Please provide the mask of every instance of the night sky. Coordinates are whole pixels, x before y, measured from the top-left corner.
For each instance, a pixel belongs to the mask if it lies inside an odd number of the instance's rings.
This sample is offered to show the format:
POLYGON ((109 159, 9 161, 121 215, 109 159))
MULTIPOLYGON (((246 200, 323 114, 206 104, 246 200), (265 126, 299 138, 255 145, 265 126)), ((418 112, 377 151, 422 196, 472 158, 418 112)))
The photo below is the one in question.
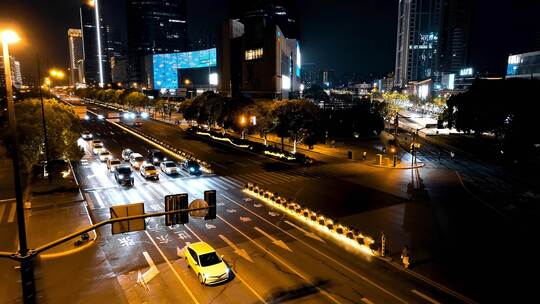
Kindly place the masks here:
MULTIPOLYGON (((301 43, 304 62, 313 62, 322 67, 333 68, 338 74, 346 72, 355 72, 361 75, 382 75, 394 70, 397 6, 398 0, 297 0, 300 13, 301 43)), ((482 70, 503 74, 508 54, 529 51, 540 50, 540 1, 528 0, 504 1, 476 0, 473 25, 470 63, 482 70)), ((79 26, 79 0, 0 0, 0 25, 10 24, 18 26, 25 42, 12 47, 12 52, 21 62, 24 76, 30 79, 35 75, 35 56, 38 51, 45 67, 67 67, 68 59, 67 28, 79 26)), ((201 35, 205 36, 216 30, 217 26, 226 16, 226 1, 198 0, 188 0, 188 16, 190 39, 195 40, 201 35)), ((124 12, 119 12, 117 22, 121 22, 125 19, 124 12)), ((118 2, 118 7, 122 6, 122 0, 111 0, 118 2)))

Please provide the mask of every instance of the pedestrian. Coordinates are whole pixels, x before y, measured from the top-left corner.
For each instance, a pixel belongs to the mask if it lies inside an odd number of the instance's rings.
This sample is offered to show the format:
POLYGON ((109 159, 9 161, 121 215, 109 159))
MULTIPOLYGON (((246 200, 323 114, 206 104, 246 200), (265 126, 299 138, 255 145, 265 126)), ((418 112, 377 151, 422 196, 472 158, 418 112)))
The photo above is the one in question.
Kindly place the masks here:
POLYGON ((382 148, 382 153, 385 154, 386 152, 386 148, 384 145, 382 148))
POLYGON ((455 155, 453 151, 450 151, 450 155, 452 160, 454 159, 455 155))
POLYGON ((405 268, 409 268, 410 262, 409 250, 407 245, 405 245, 402 251, 401 256, 402 262, 405 268))
POLYGON ((365 150, 363 153, 362 159, 363 157, 363 160, 366 160, 367 156, 367 152, 365 150))

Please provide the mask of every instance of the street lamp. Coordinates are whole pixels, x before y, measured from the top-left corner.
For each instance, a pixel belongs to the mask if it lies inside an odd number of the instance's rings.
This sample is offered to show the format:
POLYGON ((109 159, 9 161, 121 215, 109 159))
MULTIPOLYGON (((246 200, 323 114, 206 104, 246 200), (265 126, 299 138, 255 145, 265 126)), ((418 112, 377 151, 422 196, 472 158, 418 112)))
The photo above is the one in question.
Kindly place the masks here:
POLYGON ((242 134, 241 139, 245 139, 245 132, 246 118, 245 116, 241 116, 240 119, 240 124, 242 127, 242 134))
MULTIPOLYGON (((14 150, 12 154, 16 202, 16 207, 19 243, 19 255, 25 257, 28 253, 28 249, 26 237, 26 230, 23 203, 22 184, 21 186, 20 173, 19 148, 18 144, 16 120, 15 114, 11 73, 10 58, 8 45, 20 41, 19 35, 11 30, 6 30, 1 33, 5 79, 8 110, 10 135, 13 140, 14 150)), ((28 303, 35 303, 35 290, 33 268, 31 259, 21 259, 21 278, 23 297, 23 302, 28 303)))

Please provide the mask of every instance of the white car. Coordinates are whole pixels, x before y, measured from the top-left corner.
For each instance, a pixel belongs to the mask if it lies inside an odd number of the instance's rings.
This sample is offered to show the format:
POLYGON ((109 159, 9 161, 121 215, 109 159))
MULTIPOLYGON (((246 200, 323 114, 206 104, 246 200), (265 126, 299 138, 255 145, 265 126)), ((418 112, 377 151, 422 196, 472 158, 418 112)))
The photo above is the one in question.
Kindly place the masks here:
POLYGON ((82 138, 85 140, 89 140, 93 138, 92 132, 91 134, 89 131, 84 131, 82 134, 82 138))
POLYGON ((92 145, 92 150, 93 154, 97 155, 106 150, 102 143, 96 143, 92 145))
POLYGON ((115 169, 123 163, 118 159, 110 159, 108 160, 107 161, 107 168, 109 172, 114 172, 115 169))
POLYGON ((160 167, 161 171, 165 173, 165 174, 172 175, 178 174, 179 170, 177 165, 172 161, 164 161, 160 163, 160 167))
POLYGON ((108 151, 106 150, 104 150, 100 152, 98 158, 99 156, 100 161, 104 162, 112 159, 113 158, 112 154, 108 151))
POLYGON ((141 154, 137 153, 132 153, 131 155, 130 153, 129 161, 132 166, 136 169, 140 169, 140 168, 145 161, 144 157, 141 154))
POLYGON ((148 163, 144 163, 140 168, 140 175, 146 179, 152 179, 159 180, 159 176, 156 167, 153 165, 148 163))

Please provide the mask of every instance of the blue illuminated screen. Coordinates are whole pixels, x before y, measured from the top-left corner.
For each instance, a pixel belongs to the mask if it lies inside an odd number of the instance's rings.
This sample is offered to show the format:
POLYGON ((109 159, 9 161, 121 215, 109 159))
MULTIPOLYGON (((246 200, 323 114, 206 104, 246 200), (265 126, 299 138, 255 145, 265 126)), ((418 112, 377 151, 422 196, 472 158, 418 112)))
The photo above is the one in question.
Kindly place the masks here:
POLYGON ((159 89, 163 88, 170 89, 178 89, 178 69, 187 69, 202 68, 215 67, 217 64, 216 48, 212 48, 204 50, 188 52, 177 53, 159 54, 153 55, 153 64, 154 86, 155 89, 159 89))

